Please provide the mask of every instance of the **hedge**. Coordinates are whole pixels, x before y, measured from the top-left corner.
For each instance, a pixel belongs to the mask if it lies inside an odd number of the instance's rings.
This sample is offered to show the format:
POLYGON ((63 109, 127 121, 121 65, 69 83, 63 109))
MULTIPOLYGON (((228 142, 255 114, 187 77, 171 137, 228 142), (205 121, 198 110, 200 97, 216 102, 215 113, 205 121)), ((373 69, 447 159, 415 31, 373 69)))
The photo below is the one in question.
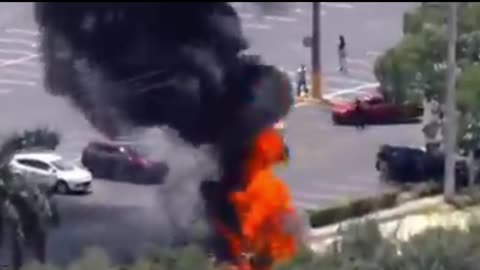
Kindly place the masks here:
POLYGON ((392 208, 410 200, 417 199, 442 193, 442 187, 438 184, 430 184, 418 185, 409 185, 403 186, 401 190, 384 193, 377 196, 358 199, 331 207, 318 210, 307 210, 308 215, 309 213, 310 224, 312 228, 320 227, 344 221, 348 219, 360 217, 371 213, 377 211, 392 208))

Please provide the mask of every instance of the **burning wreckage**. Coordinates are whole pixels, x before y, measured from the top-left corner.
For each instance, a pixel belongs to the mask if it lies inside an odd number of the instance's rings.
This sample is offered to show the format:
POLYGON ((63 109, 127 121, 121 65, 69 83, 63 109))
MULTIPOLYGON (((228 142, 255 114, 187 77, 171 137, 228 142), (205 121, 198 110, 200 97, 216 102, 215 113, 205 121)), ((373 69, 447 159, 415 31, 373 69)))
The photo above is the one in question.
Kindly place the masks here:
POLYGON ((287 158, 282 137, 272 126, 287 114, 292 103, 290 84, 287 77, 276 68, 239 55, 249 47, 242 33, 240 20, 233 8, 227 3, 133 3, 86 3, 36 2, 35 17, 41 33, 42 53, 44 57, 46 89, 52 94, 68 97, 77 108, 81 110, 94 127, 109 137, 114 137, 126 131, 122 127, 137 128, 167 126, 176 130, 183 139, 195 145, 210 144, 216 149, 221 172, 216 179, 204 179, 199 187, 206 209, 206 214, 214 231, 211 248, 219 261, 227 261, 242 269, 270 269, 274 261, 291 257, 295 252, 300 237, 298 217, 291 203, 287 186, 273 174, 273 165, 287 158))

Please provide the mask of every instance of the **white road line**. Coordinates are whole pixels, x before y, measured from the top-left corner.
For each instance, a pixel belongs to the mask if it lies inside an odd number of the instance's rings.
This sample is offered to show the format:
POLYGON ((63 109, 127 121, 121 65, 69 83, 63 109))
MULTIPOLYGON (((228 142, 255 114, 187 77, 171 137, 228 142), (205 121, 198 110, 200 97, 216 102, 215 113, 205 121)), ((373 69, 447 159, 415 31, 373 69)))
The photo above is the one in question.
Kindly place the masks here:
POLYGON ((333 2, 321 2, 321 6, 322 5, 326 7, 340 8, 347 9, 351 9, 355 7, 351 4, 338 2, 337 3, 333 2))
POLYGON ((34 52, 29 51, 25 50, 8 49, 1 49, 0 47, 0 53, 11 54, 30 55, 28 56, 37 54, 34 52))
POLYGON ((20 39, 14 39, 4 38, 0 38, 0 43, 10 43, 21 44, 29 46, 33 48, 36 48, 38 46, 36 42, 28 41, 30 40, 20 39))
POLYGON ((304 9, 298 8, 297 8, 293 11, 296 13, 297 13, 301 14, 305 12, 304 9))
POLYGON ((38 31, 34 31, 25 29, 13 28, 8 28, 4 31, 7 33, 16 33, 28 35, 35 36, 39 35, 39 33, 38 31))
POLYGON ((3 74, 5 73, 6 74, 18 75, 27 77, 35 79, 40 79, 41 77, 41 75, 37 73, 20 70, 12 68, 6 68, 1 70, 0 69, 0 73, 3 74))
POLYGON ((247 28, 261 30, 268 30, 272 29, 272 27, 268 25, 264 24, 254 23, 247 23, 242 26, 245 28, 247 28))
POLYGON ((36 83, 32 81, 26 81, 12 80, 8 80, 0 79, 0 85, 4 84, 17 85, 34 86, 36 85, 36 83))
POLYGON ((326 94, 325 93, 324 98, 328 99, 337 97, 338 96, 344 94, 358 92, 368 88, 378 87, 379 85, 379 83, 370 83, 362 85, 361 85, 357 87, 346 89, 338 90, 332 93, 326 94))
POLYGON ((36 54, 32 55, 19 58, 4 62, 0 63, 0 69, 1 67, 5 67, 7 66, 19 64, 28 62, 29 61, 38 57, 40 56, 36 54))
POLYGON ((291 17, 275 16, 265 16, 265 19, 273 21, 283 22, 287 22, 292 23, 298 21, 295 18, 291 17))

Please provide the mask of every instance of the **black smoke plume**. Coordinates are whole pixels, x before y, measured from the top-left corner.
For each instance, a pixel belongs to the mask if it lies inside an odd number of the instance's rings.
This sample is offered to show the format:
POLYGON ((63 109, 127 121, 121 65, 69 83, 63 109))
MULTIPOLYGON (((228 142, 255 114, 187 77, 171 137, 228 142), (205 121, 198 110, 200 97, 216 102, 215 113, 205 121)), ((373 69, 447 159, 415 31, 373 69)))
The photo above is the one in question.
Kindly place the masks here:
POLYGON ((35 17, 41 33, 41 47, 45 68, 45 88, 52 94, 68 97, 84 114, 94 127, 110 137, 119 136, 133 128, 153 127, 166 125, 176 130, 183 139, 194 145, 213 144, 219 153, 221 173, 216 182, 206 181, 201 188, 209 213, 235 228, 237 222, 231 206, 226 202, 227 194, 234 189, 243 188, 239 185, 243 161, 254 136, 262 129, 273 124, 287 114, 292 101, 289 80, 274 67, 262 64, 239 55, 249 47, 242 33, 241 23, 235 11, 229 4, 221 2, 211 3, 206 2, 184 3, 165 2, 161 3, 122 2, 114 3, 36 2, 35 7, 35 17))

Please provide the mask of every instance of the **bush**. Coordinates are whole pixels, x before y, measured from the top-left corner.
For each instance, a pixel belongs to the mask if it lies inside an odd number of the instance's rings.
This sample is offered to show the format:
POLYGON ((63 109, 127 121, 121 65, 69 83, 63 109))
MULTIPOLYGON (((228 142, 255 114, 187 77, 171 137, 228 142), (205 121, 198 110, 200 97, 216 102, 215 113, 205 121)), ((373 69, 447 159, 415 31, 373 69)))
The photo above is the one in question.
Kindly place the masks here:
POLYGON ((378 210, 394 207, 397 203, 397 199, 401 192, 389 192, 376 197, 364 198, 348 202, 332 207, 315 211, 310 211, 310 223, 313 228, 325 226, 346 220, 352 218, 360 217, 378 210))
POLYGON ((344 221, 348 219, 361 217, 376 211, 391 208, 411 200, 439 194, 443 191, 443 187, 435 183, 422 183, 424 184, 408 185, 401 186, 399 191, 388 192, 375 197, 364 198, 342 203, 336 206, 318 210, 313 210, 307 211, 310 217, 310 223, 311 227, 315 228, 324 226, 344 221))
MULTIPOLYGON (((275 265, 274 270, 315 270, 320 269, 337 270, 402 270, 406 269, 425 270, 451 270, 476 270, 480 264, 480 225, 474 218, 466 230, 436 228, 427 230, 413 237, 407 242, 400 242, 394 239, 383 236, 377 223, 369 220, 351 225, 340 231, 340 237, 324 254, 316 254, 304 246, 292 260, 275 265)), ((188 270, 194 269, 201 270, 221 270, 213 267, 205 253, 198 247, 192 246, 175 250, 162 250, 140 259, 132 266, 114 266, 103 251, 96 249, 89 249, 82 258, 67 268, 69 270, 188 270)), ((32 264, 24 268, 24 270, 60 270, 60 268, 36 264, 32 264)))
POLYGON ((407 243, 401 243, 393 239, 388 239, 381 235, 378 224, 372 221, 352 225, 341 233, 341 240, 334 244, 331 249, 322 255, 313 255, 306 252, 300 254, 290 262, 288 266, 283 265, 279 270, 296 269, 315 269, 368 270, 399 270, 408 269, 423 270, 442 269, 446 270, 455 269, 470 270, 477 269, 480 262, 480 226, 475 222, 471 223, 467 231, 463 231, 459 229, 446 229, 440 228, 430 229, 413 237, 407 243))

